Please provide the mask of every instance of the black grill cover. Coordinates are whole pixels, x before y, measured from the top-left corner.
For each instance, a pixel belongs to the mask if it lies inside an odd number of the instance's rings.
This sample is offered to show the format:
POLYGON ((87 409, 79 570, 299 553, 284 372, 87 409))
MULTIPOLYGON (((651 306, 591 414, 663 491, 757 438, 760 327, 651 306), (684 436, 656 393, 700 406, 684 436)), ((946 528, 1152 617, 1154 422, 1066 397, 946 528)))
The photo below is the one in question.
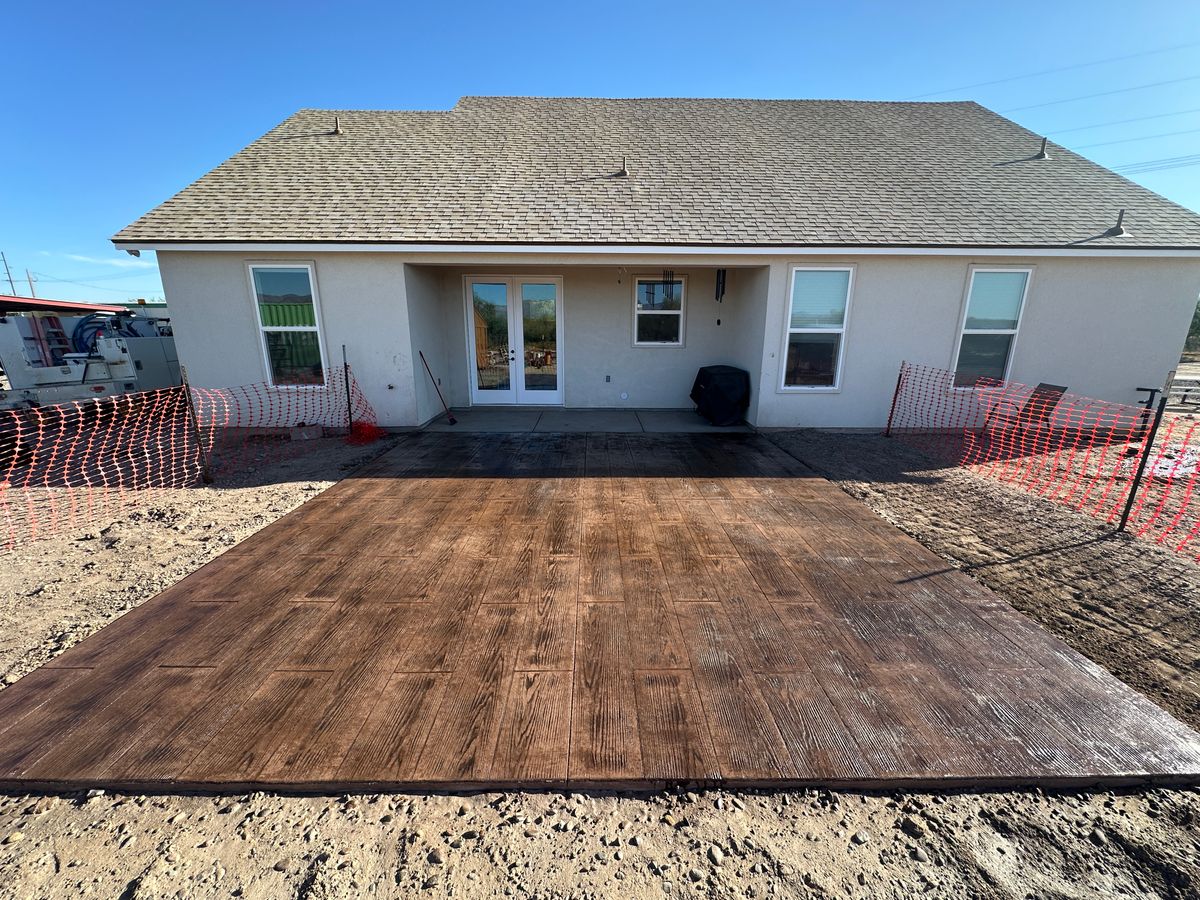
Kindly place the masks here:
POLYGON ((737 425, 743 421, 749 405, 750 393, 750 377, 748 372, 731 366, 720 365, 700 367, 689 396, 696 405, 697 412, 712 424, 719 426, 737 425))

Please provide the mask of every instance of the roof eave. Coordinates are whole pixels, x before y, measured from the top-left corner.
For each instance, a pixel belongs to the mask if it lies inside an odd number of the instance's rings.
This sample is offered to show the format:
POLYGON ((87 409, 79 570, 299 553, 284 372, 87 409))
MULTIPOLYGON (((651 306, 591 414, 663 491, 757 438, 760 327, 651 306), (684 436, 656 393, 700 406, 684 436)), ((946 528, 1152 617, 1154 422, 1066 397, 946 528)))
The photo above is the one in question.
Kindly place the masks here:
POLYGON ((1200 257, 1200 244, 1138 244, 1122 245, 1089 243, 1061 244, 987 244, 883 243, 840 244, 826 243, 788 244, 780 243, 726 244, 677 242, 665 243, 646 242, 623 244, 607 242, 486 242, 406 241, 268 240, 219 239, 215 240, 122 238, 118 235, 111 240, 118 249, 142 251, 181 250, 204 252, 270 251, 281 252, 353 252, 567 254, 653 254, 676 253, 684 255, 928 255, 1115 256, 1165 256, 1200 257))

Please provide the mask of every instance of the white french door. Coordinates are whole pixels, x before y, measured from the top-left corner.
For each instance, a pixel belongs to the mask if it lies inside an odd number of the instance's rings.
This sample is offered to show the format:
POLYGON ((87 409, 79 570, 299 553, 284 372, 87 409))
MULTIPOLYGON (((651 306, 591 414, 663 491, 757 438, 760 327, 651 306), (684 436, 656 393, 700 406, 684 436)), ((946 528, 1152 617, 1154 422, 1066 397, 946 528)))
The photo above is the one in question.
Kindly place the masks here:
POLYGON ((563 402, 562 371, 560 353, 562 342, 562 278, 542 276, 468 276, 465 281, 468 345, 471 381, 471 399, 474 404, 516 404, 557 405, 563 402))

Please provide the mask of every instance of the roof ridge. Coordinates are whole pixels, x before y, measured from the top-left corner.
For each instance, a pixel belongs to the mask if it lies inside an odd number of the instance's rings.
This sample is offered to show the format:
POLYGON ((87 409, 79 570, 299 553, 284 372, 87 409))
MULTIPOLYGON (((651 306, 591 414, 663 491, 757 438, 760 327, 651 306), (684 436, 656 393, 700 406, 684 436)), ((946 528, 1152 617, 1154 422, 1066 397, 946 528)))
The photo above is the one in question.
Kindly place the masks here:
POLYGON ((765 104, 831 104, 844 105, 849 104, 911 106, 946 106, 979 105, 977 101, 971 100, 944 101, 820 98, 769 98, 710 96, 646 96, 614 97, 571 95, 558 96, 546 95, 487 95, 467 94, 461 96, 452 109, 469 100, 494 100, 575 101, 628 102, 727 102, 765 104))

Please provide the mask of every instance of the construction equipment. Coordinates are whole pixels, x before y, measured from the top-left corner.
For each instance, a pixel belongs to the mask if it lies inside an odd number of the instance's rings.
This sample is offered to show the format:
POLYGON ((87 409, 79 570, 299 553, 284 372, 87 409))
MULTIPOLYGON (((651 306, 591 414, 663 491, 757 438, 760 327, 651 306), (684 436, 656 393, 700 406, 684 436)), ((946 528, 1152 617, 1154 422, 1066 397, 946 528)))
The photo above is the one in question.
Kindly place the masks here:
POLYGON ((173 386, 182 383, 169 320, 139 316, 126 312, 97 312, 86 315, 67 315, 30 311, 0 315, 0 409, 37 406, 173 386))

